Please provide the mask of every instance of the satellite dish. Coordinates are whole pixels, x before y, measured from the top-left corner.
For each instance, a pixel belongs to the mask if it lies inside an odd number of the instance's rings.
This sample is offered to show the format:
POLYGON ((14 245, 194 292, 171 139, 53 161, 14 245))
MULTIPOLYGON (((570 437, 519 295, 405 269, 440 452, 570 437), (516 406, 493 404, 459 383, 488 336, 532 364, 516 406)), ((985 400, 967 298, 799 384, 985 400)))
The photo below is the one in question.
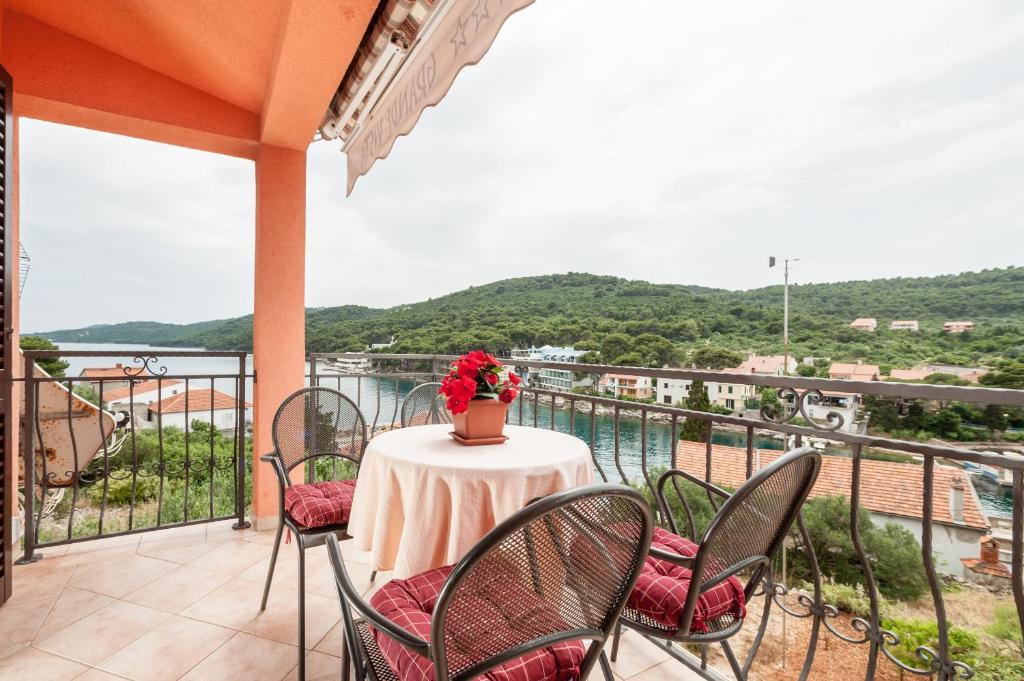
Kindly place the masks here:
POLYGON ((20 250, 19 263, 19 298, 24 289, 30 267, 30 258, 23 244, 19 243, 20 250))

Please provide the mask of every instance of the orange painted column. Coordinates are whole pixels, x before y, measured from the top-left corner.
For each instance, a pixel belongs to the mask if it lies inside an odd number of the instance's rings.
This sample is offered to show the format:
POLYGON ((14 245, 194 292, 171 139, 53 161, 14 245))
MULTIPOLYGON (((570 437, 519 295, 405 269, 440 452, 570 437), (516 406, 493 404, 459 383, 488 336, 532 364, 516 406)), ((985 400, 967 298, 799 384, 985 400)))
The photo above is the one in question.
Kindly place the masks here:
MULTIPOLYGON (((254 385, 253 500, 252 520, 257 529, 275 528, 278 518, 278 483, 271 467, 259 461, 259 456, 273 450, 271 427, 276 409, 288 395, 304 386, 305 361, 304 309, 306 193, 306 152, 263 145, 257 153, 255 170, 256 184, 256 217, 253 351, 256 380, 254 385)), ((297 468, 295 476, 302 476, 297 468)))

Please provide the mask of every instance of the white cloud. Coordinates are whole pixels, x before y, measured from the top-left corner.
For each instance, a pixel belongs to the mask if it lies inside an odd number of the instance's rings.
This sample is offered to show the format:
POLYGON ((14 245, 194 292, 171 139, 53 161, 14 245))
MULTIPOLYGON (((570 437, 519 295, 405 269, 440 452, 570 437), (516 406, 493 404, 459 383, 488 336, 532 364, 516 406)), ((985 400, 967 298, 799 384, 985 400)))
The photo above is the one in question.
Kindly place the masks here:
MULTIPOLYGON (((409 302, 505 277, 576 270, 671 282, 742 288, 775 283, 764 262, 768 254, 802 258, 796 278, 809 281, 942 273, 1019 263, 1024 247, 1018 187, 1024 186, 1024 101, 1024 8, 1013 2, 721 3, 605 2, 541 1, 510 19, 484 62, 463 72, 445 100, 344 198, 344 158, 331 143, 314 144, 310 151, 307 300, 310 305, 354 303, 378 306, 409 302)), ((133 317, 198 319, 242 313, 251 309, 251 164, 150 145, 82 132, 68 151, 65 131, 26 123, 23 144, 25 187, 26 245, 38 230, 54 247, 36 248, 34 263, 60 257, 59 265, 38 265, 27 293, 44 313, 26 312, 26 328, 52 326, 48 320, 110 321, 133 317), (125 305, 115 309, 87 289, 69 307, 62 276, 119 291, 125 305), (53 254, 72 222, 83 235, 70 240, 80 261, 53 254), (146 253, 153 267, 120 267, 112 254, 146 253), (136 290, 141 281, 176 273, 180 278, 165 289, 136 290), (94 149, 113 158, 96 167, 94 149)))

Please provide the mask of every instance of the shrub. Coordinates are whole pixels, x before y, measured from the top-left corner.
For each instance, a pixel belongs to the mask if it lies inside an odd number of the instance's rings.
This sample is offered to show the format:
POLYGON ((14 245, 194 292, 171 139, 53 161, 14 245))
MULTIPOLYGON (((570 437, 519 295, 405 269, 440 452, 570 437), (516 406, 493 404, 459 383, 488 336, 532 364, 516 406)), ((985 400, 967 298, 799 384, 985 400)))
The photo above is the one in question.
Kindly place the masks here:
MULTIPOLYGON (((854 616, 869 619, 871 614, 870 600, 863 586, 859 584, 851 585, 839 583, 827 579, 822 581, 821 588, 821 595, 822 601, 854 616)), ((893 606, 880 595, 879 600, 879 613, 881 618, 887 618, 893 606)), ((813 590, 813 586, 807 582, 801 586, 806 590, 813 590)))
MULTIPOLYGON (((131 503, 133 483, 130 469, 111 471, 106 487, 106 502, 108 506, 121 506, 131 503)), ((134 497, 136 504, 157 498, 159 490, 159 478, 145 475, 138 475, 134 484, 134 497)), ((91 502, 96 505, 102 504, 105 488, 103 480, 89 486, 87 494, 91 502)))
MULTIPOLYGON (((922 666, 922 661, 915 651, 921 646, 928 646, 934 650, 938 649, 938 624, 934 621, 886 619, 881 622, 883 627, 899 636, 899 644, 889 647, 889 651, 898 659, 909 666, 922 666)), ((971 631, 954 626, 951 626, 948 633, 950 658, 974 667, 977 663, 977 654, 980 647, 978 637, 971 631)))
POLYGON ((1021 626, 1015 606, 1009 602, 996 607, 993 613, 993 620, 987 628, 987 633, 1015 648, 1024 659, 1024 639, 1021 626))
MULTIPOLYGON (((888 523, 881 527, 874 523, 866 509, 860 508, 857 513, 862 545, 872 564, 872 570, 880 593, 886 597, 902 600, 913 600, 923 595, 927 587, 922 564, 920 546, 911 533, 899 525, 888 523)), ((844 496, 829 496, 808 500, 803 509, 804 522, 822 575, 840 584, 864 586, 864 578, 858 557, 853 545, 850 528, 850 502, 844 496)), ((809 559, 801 548, 791 552, 791 576, 808 582, 810 578, 809 559)))

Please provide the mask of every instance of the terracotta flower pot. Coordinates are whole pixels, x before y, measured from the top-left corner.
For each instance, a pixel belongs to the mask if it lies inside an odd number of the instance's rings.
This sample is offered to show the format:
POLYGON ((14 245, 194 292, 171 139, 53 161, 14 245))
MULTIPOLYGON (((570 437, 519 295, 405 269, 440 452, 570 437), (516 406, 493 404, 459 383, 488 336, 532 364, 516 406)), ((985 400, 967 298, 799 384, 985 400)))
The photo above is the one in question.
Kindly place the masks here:
POLYGON ((454 434, 456 440, 464 444, 496 444, 502 442, 506 439, 503 433, 508 405, 497 399, 474 399, 469 402, 467 411, 453 415, 454 434))

